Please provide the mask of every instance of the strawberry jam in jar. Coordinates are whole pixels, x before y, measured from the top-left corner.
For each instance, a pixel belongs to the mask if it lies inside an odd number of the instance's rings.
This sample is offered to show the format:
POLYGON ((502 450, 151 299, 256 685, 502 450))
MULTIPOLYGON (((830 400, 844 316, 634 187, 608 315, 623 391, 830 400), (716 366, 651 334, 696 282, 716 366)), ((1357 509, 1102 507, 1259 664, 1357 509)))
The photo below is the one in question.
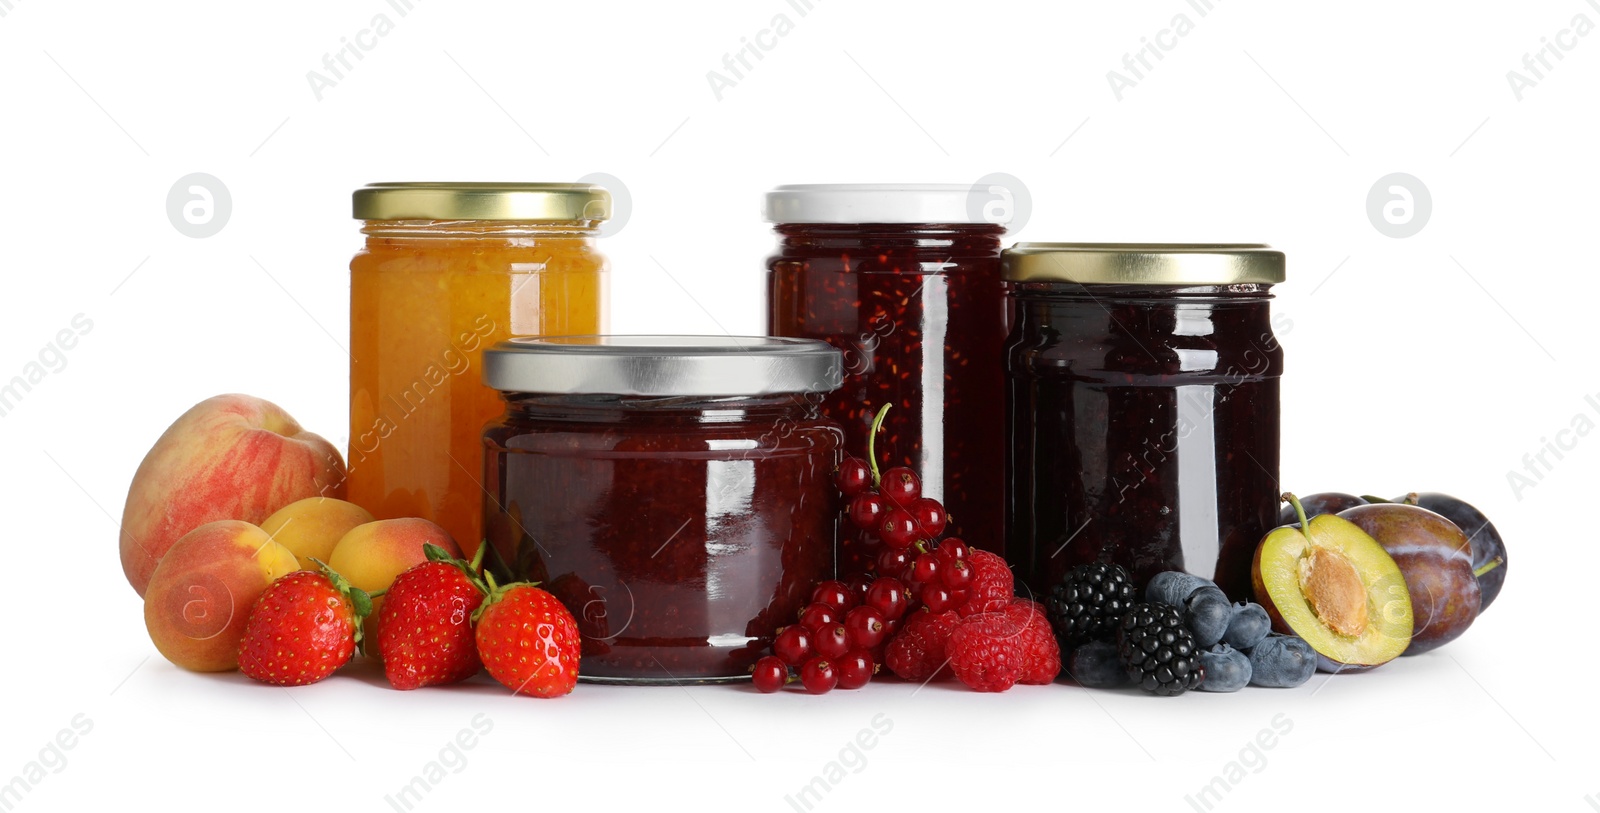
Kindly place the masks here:
POLYGON ((1161 570, 1184 570, 1212 579, 1235 601, 1250 597, 1253 554, 1263 535, 1275 526, 1279 505, 1279 382, 1284 361, 1270 312, 1270 287, 1284 280, 1284 254, 1260 245, 1093 244, 1021 243, 1005 252, 1004 269, 1016 307, 1016 321, 1006 351, 1008 373, 1007 560, 1036 596, 1045 594, 1075 564, 1100 561, 1123 564, 1139 586, 1161 570))
MULTIPOLYGON (((882 466, 908 466, 920 476, 924 495, 941 500, 950 513, 950 534, 981 548, 999 552, 1002 544, 1003 488, 1003 347, 1007 331, 1007 306, 1000 273, 1002 226, 985 220, 972 186, 927 184, 829 184, 781 186, 766 195, 766 216, 778 232, 778 251, 768 259, 769 333, 827 341, 844 352, 844 386, 824 398, 820 409, 845 427, 849 448, 863 454, 876 410, 892 403, 876 445, 882 466)), ((851 573, 872 560, 872 541, 854 533, 842 540, 841 567, 851 573)))
POLYGON ((511 339, 486 351, 484 381, 504 395, 505 413, 484 430, 485 531, 493 565, 502 577, 538 582, 571 609, 582 637, 581 680, 601 682, 670 683, 744 680, 780 627, 794 622, 817 581, 834 576, 837 506, 831 479, 841 457, 843 430, 818 413, 817 402, 840 384, 841 353, 823 342, 764 337, 588 336, 511 339))

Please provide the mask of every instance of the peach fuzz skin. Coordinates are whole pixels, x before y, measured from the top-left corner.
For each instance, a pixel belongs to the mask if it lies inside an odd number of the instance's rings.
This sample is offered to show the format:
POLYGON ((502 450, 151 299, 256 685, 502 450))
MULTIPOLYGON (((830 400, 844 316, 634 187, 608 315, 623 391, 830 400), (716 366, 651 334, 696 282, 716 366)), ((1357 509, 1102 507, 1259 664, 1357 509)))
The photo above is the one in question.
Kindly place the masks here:
MULTIPOLYGON (((400 518, 373 522, 352 529, 336 545, 328 563, 331 568, 346 578, 353 586, 369 592, 387 590, 399 575, 410 568, 427 561, 423 546, 426 542, 435 544, 459 559, 462 555, 460 548, 444 528, 430 521, 418 518, 400 518)), ((375 596, 371 614, 364 624, 364 651, 370 656, 377 658, 376 636, 377 622, 383 599, 375 596)))
POLYGON ((181 537, 167 552, 151 578, 145 595, 144 616, 150 637, 163 656, 180 667, 199 672, 227 671, 237 667, 237 653, 250 609, 266 586, 299 568, 295 555, 257 527, 243 521, 223 520, 202 525, 181 537))
POLYGON ((277 542, 290 550, 298 557, 301 569, 318 569, 313 558, 327 563, 336 544, 353 528, 376 521, 373 515, 361 507, 346 501, 329 497, 309 497, 286 505, 262 522, 260 527, 277 542))
POLYGON ((258 524, 287 504, 310 496, 344 497, 345 467, 336 449, 322 437, 306 431, 288 414, 272 403, 250 396, 231 394, 206 399, 185 412, 160 437, 137 468, 124 508, 120 549, 125 576, 142 597, 153 573, 168 549, 187 532, 209 522, 228 519, 258 524))

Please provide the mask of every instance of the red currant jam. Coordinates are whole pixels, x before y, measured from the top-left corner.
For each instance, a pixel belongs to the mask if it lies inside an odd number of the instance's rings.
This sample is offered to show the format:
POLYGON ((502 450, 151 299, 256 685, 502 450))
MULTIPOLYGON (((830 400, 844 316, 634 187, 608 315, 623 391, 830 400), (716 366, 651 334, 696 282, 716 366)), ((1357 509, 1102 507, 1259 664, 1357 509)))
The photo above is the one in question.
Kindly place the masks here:
MULTIPOLYGON (((1270 283, 1282 279, 1282 255, 1255 247, 1129 246, 1122 253, 1145 257, 1164 251, 1192 264, 1191 252, 1234 248, 1246 255, 1230 273, 1210 272, 1225 284, 1122 284, 1106 269, 1121 261, 1115 256, 1096 266, 1075 255, 1063 261, 1093 281, 1086 284, 1018 271, 1008 249, 1007 276, 1015 282, 1016 323, 1007 347, 1009 460, 1006 558, 1036 595, 1043 594, 1075 564, 1108 560, 1125 566, 1139 585, 1159 571, 1181 569, 1211 578, 1236 601, 1250 597, 1252 556, 1262 536, 1274 526, 1279 504, 1279 382, 1283 361, 1270 313, 1270 283)), ((1112 247, 1093 246, 1081 250, 1113 255, 1112 247)), ((1152 264, 1133 259, 1127 265, 1149 269, 1152 264)))
MULTIPOLYGON (((506 413, 485 429, 486 536, 502 576, 538 582, 574 612, 582 638, 581 679, 618 682, 687 682, 748 679, 753 664, 770 647, 779 627, 794 623, 819 580, 832 578, 838 506, 830 478, 841 457, 843 433, 835 423, 817 416, 814 393, 790 392, 714 396, 505 391, 506 413)), ((682 371, 669 367, 637 378, 649 389, 682 371)), ((837 382, 837 353, 817 343, 833 360, 837 382)), ((494 361, 487 362, 486 379, 494 383, 494 361)), ((594 384, 606 375, 585 372, 594 384)))
MULTIPOLYGON (((876 443, 879 467, 908 466, 921 478, 923 493, 944 503, 950 515, 949 532, 985 549, 998 550, 1001 544, 1003 443, 1002 350, 1008 328, 998 257, 1004 228, 997 225, 779 223, 779 251, 769 259, 769 330, 772 334, 825 340, 845 352, 845 385, 822 401, 822 412, 845 426, 849 450, 863 455, 876 409, 893 404, 876 443)), ((842 567, 849 572, 861 564, 863 542, 847 534, 841 550, 842 567)))

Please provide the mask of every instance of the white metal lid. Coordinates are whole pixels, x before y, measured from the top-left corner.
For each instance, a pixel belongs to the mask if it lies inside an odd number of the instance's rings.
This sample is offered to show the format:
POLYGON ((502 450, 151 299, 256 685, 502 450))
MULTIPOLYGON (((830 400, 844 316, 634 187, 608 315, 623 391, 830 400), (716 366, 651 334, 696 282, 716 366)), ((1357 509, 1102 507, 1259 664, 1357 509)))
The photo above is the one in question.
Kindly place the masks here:
POLYGON ((485 350, 483 380, 489 387, 506 392, 553 394, 603 394, 644 396, 753 396, 773 394, 831 392, 842 385, 842 354, 830 344, 815 340, 777 337, 592 335, 556 337, 516 337, 485 350))
POLYGON ((800 184, 779 186, 767 193, 764 208, 765 220, 775 223, 890 223, 983 224, 991 222, 982 217, 981 206, 973 206, 975 191, 973 184, 854 183, 850 184, 800 184))

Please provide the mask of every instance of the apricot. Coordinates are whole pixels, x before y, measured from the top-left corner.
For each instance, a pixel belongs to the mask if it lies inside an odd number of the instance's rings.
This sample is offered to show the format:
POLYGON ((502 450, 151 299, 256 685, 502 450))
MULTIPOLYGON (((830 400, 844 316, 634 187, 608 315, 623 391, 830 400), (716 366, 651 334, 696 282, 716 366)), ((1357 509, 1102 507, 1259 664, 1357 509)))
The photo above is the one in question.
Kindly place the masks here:
MULTIPOLYGON (((387 589, 399 574, 427 560, 423 545, 430 543, 436 545, 458 558, 462 557, 461 549, 445 529, 430 521, 418 518, 403 518, 371 522, 353 528, 336 544, 327 563, 334 570, 342 575, 354 586, 370 593, 387 589)), ((376 656, 375 633, 382 602, 382 596, 373 599, 372 611, 365 626, 366 653, 376 656)))
POLYGON ((376 521, 371 513, 358 505, 332 497, 309 497, 284 506, 261 523, 261 528, 298 557, 300 569, 317 569, 312 559, 328 562, 336 545, 352 528, 376 521))
POLYGON ((164 657, 182 668, 203 672, 225 671, 237 668, 237 652, 249 610, 264 589, 279 578, 299 568, 295 555, 259 528, 243 521, 225 520, 203 524, 175 541, 152 574, 145 593, 144 618, 152 641, 164 657))

